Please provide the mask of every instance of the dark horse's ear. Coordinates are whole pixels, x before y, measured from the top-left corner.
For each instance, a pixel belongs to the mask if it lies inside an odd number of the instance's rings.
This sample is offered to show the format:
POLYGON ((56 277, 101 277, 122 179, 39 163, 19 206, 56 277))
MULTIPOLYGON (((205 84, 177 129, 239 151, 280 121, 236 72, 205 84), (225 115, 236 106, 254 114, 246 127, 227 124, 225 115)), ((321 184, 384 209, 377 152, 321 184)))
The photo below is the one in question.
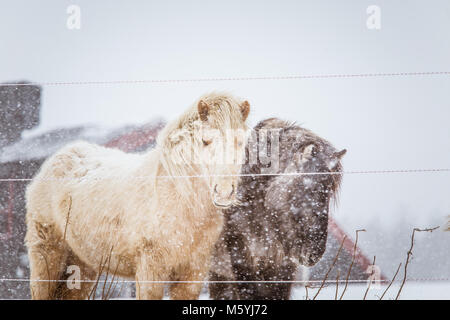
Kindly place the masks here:
POLYGON ((329 169, 331 170, 335 170, 343 156, 346 154, 347 150, 345 149, 342 150, 337 152, 335 152, 333 153, 328 164, 329 169))
POLYGON ((309 144, 303 149, 302 154, 302 158, 310 160, 311 159, 315 156, 317 152, 317 148, 315 144, 309 144))
POLYGON ((347 151, 348 150, 344 149, 342 150, 334 153, 334 157, 340 160, 345 155, 347 151))
POLYGON ((209 112, 209 108, 210 109, 207 103, 206 103, 202 100, 200 100, 198 104, 198 112, 201 120, 203 121, 207 121, 209 112))
POLYGON ((244 122, 246 120, 249 114, 250 110, 250 105, 248 101, 244 101, 240 106, 241 111, 244 122))

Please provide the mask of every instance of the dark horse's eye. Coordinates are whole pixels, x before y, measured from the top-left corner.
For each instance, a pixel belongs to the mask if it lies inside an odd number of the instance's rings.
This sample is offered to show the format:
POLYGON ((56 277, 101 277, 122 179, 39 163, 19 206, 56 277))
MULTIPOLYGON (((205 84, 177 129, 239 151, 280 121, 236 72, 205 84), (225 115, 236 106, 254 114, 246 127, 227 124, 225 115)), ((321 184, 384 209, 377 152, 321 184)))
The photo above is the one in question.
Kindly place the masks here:
POLYGON ((211 144, 212 140, 206 140, 202 139, 203 145, 205 146, 209 146, 207 145, 211 144))

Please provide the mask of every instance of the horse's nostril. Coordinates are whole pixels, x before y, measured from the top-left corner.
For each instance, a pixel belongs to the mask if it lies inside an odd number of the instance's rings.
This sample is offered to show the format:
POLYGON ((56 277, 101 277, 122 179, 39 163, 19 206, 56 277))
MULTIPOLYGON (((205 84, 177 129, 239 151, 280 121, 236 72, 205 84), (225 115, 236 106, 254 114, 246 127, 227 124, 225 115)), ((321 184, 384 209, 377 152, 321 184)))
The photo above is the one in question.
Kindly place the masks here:
POLYGON ((214 193, 218 193, 217 190, 217 183, 214 188, 214 193))

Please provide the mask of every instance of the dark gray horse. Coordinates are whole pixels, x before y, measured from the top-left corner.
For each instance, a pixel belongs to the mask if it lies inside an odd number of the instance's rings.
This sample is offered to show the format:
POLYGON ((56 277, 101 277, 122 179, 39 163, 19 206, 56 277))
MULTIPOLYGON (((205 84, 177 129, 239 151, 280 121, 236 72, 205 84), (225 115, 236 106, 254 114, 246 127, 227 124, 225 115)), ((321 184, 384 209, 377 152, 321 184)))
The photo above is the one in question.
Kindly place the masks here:
POLYGON ((325 251, 327 235, 329 203, 336 198, 340 186, 342 169, 341 159, 347 150, 338 151, 328 142, 308 130, 273 117, 261 122, 254 129, 254 138, 249 139, 246 150, 246 162, 242 168, 242 177, 237 191, 241 204, 226 210, 224 230, 216 246, 210 273, 210 281, 243 281, 236 283, 210 283, 210 296, 214 299, 290 299, 291 283, 260 283, 247 281, 294 281, 298 265, 311 266, 317 263, 325 251), (262 163, 260 156, 267 152, 271 161, 262 163), (295 172, 312 173, 317 174, 296 175, 295 172), (255 153, 260 155, 258 161, 253 161, 255 153), (268 130, 268 135, 262 134, 268 130))

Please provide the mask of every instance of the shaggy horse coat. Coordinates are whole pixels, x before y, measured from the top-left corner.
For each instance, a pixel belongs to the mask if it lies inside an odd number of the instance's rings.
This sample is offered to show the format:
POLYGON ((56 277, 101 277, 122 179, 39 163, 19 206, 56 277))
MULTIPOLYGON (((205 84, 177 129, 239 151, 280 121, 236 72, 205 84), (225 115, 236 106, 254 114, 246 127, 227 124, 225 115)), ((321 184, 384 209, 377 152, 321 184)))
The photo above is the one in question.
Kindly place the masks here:
MULTIPOLYGON (((65 147, 47 160, 27 189, 27 230, 26 239, 31 271, 31 291, 33 299, 83 299, 88 296, 102 266, 105 272, 128 278, 136 278, 137 299, 159 299, 163 297, 164 286, 157 281, 202 281, 207 276, 212 249, 222 229, 223 220, 220 208, 230 206, 235 200, 236 175, 239 171, 244 155, 245 143, 224 143, 226 130, 247 130, 245 122, 249 112, 249 102, 241 102, 227 94, 211 94, 203 97, 176 120, 168 124, 159 135, 157 145, 153 150, 141 155, 125 153, 84 142, 77 142, 65 147), (67 272, 73 272, 78 266, 80 271, 81 287, 69 290, 63 280, 68 278, 67 272), (235 153, 239 161, 219 165, 216 156, 219 152, 235 153), (194 174, 196 178, 185 178, 194 174)), ((202 283, 178 283, 171 284, 170 292, 173 299, 194 299, 198 297, 202 283)))
POLYGON ((290 299, 291 283, 250 283, 245 281, 294 281, 298 264, 312 266, 320 259, 325 250, 327 237, 328 213, 330 202, 337 194, 340 185, 342 169, 340 159, 345 154, 345 150, 338 152, 330 143, 305 129, 278 119, 269 119, 259 123, 255 128, 257 139, 264 129, 280 135, 278 140, 272 134, 268 139, 269 145, 279 142, 279 166, 274 173, 286 175, 268 175, 250 176, 254 174, 261 174, 267 166, 259 162, 249 163, 250 153, 261 155, 261 148, 265 149, 266 141, 253 140, 248 142, 246 150, 247 162, 242 168, 243 175, 238 187, 238 197, 241 204, 226 210, 224 230, 216 246, 210 276, 210 281, 243 281, 239 283, 211 283, 209 287, 212 299, 290 299), (318 173, 326 173, 313 175, 288 175, 295 172, 318 173))

